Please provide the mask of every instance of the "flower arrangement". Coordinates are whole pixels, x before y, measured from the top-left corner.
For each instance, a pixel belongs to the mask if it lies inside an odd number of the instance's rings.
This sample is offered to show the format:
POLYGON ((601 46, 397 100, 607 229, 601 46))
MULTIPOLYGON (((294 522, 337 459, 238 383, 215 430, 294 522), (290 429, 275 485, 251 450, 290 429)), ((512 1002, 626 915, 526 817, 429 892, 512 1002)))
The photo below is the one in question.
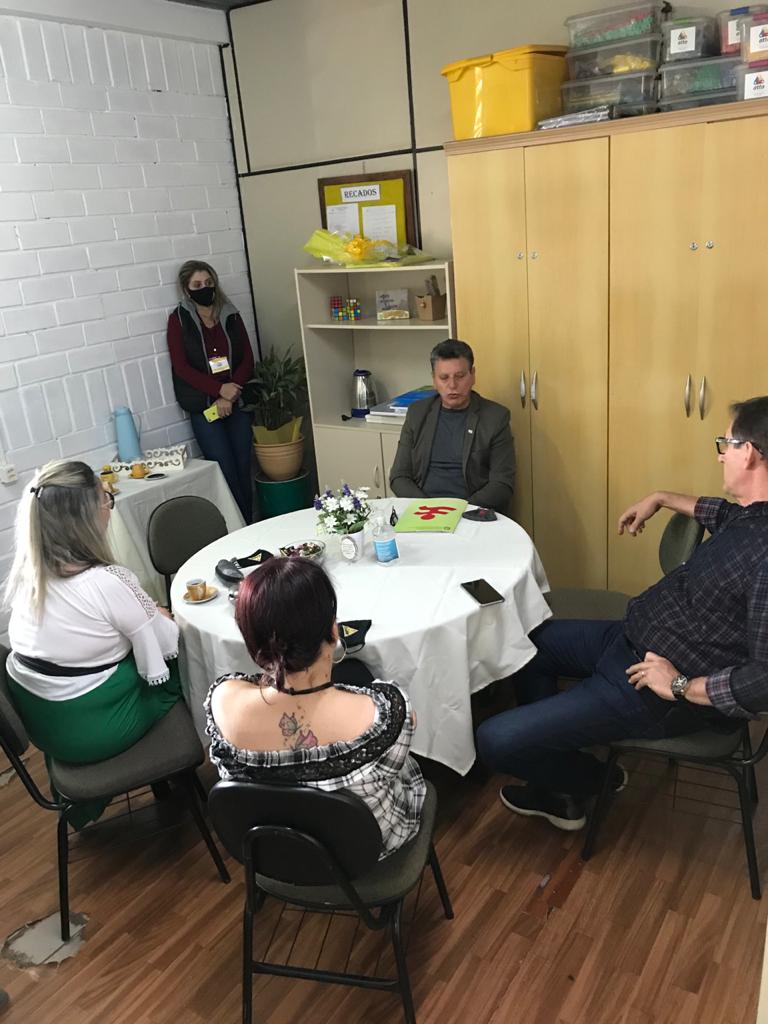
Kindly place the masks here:
POLYGON ((399 246, 387 240, 367 238, 359 234, 353 235, 331 232, 324 229, 316 229, 304 247, 305 251, 317 258, 344 266, 402 265, 412 263, 420 263, 433 259, 428 254, 410 245, 399 246))
POLYGON ((368 500, 367 487, 352 489, 345 482, 337 492, 328 488, 314 499, 314 507, 318 512, 318 524, 319 532, 329 534, 344 534, 356 532, 363 528, 365 522, 371 515, 371 507, 368 500))

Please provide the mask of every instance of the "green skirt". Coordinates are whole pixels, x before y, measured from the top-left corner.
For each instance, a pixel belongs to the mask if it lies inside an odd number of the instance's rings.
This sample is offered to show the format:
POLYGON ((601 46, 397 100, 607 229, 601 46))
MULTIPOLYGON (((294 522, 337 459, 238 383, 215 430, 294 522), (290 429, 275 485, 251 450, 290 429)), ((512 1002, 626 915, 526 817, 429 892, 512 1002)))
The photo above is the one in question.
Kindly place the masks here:
MULTIPOLYGON (((52 701, 32 694, 9 676, 8 683, 14 703, 33 744, 49 758, 76 764, 96 763, 117 755, 134 745, 160 719, 172 708, 182 695, 177 661, 169 662, 170 679, 163 684, 151 686, 139 676, 132 652, 118 666, 109 678, 101 685, 81 696, 60 701, 52 701)), ((99 801, 76 805, 66 816, 73 826, 79 828, 102 813, 108 802, 99 801)))

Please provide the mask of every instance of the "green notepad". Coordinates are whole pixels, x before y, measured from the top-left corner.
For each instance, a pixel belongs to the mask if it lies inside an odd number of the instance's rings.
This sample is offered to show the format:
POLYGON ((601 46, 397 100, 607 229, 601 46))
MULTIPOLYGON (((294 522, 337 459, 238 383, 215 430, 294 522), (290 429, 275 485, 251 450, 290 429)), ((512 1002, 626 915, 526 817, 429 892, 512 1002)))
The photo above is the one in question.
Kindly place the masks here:
POLYGON ((418 499, 412 502, 400 517, 395 527, 395 531, 399 533, 412 532, 438 532, 453 533, 468 503, 465 499, 435 497, 431 498, 418 499))

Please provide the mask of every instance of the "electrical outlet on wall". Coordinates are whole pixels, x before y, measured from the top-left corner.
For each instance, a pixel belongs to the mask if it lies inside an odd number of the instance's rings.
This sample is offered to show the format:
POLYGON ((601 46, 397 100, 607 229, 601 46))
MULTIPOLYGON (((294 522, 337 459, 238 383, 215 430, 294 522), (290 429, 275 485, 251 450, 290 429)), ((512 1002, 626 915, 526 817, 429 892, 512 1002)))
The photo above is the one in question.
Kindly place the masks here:
POLYGON ((16 482, 17 478, 16 468, 12 464, 5 462, 0 462, 0 483, 5 484, 10 484, 16 482))

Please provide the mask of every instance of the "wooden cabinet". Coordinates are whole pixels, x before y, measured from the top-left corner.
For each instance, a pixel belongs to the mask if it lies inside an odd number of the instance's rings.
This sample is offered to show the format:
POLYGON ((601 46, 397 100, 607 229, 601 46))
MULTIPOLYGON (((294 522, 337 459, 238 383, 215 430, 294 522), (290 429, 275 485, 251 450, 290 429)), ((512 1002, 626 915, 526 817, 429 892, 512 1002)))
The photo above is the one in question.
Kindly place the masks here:
POLYGON ((608 334, 608 140, 594 139, 528 149, 525 155, 527 207, 531 441, 534 540, 553 587, 606 587, 607 392, 608 334))
POLYGON ((327 427, 315 426, 314 430, 319 486, 337 488, 344 481, 355 487, 368 487, 370 498, 386 497, 385 474, 380 433, 362 423, 356 430, 345 427, 327 427))
MULTIPOLYGON (((755 352, 768 327, 768 315, 763 298, 764 271, 759 254, 765 250, 766 222, 759 212, 757 197, 768 151, 768 119, 690 125, 624 136, 611 140, 611 258, 609 523, 612 527, 628 504, 657 488, 696 494, 721 494, 722 478, 713 440, 728 429, 730 402, 768 392, 768 374, 755 352)), ((659 569, 655 554, 667 516, 657 516, 641 537, 630 540, 609 531, 609 587, 634 593, 658 579, 659 569)))
POLYGON ((610 369, 608 555, 608 587, 633 594, 657 579, 660 571, 655 553, 667 516, 660 515, 651 520, 640 537, 618 536, 616 525, 622 512, 635 501, 658 488, 690 493, 695 489, 692 457, 695 440, 694 419, 696 400, 695 354, 697 345, 701 262, 698 249, 690 248, 700 236, 705 125, 628 134, 611 140, 610 369))
POLYGON ((394 267, 296 269, 295 273, 302 340, 307 376, 319 485, 338 488, 343 480, 353 486, 368 486, 372 497, 389 496, 388 478, 399 436, 399 424, 371 424, 362 419, 348 419, 351 410, 354 369, 370 369, 379 402, 431 382, 429 355, 434 345, 455 333, 452 263, 435 261, 425 264, 394 267), (376 321, 376 290, 407 289, 412 299, 412 319, 404 321, 376 321), (425 278, 435 274, 442 293, 447 295, 447 317, 438 321, 422 321, 415 317, 415 295, 424 293, 425 278), (358 298, 364 315, 361 321, 336 323, 330 319, 330 297, 358 298))
POLYGON ((519 465, 513 515, 532 535, 554 586, 606 586, 606 501, 608 186, 608 142, 604 138, 553 146, 492 151, 460 156, 449 161, 458 330, 476 352, 478 391, 510 407, 519 465))
POLYGON ((701 270, 700 325, 695 370, 699 384, 706 379, 703 391, 703 418, 699 419, 700 440, 695 449, 700 478, 710 494, 721 492, 721 471, 714 459, 713 437, 726 432, 730 421, 729 406, 732 402, 768 393, 768 367, 763 353, 768 332, 768 305, 766 301, 766 254, 768 250, 768 218, 764 210, 765 169, 768 164, 768 117, 707 125, 702 226, 699 237, 701 270))
POLYGON ((530 415, 527 405, 520 404, 520 382, 526 387, 529 376, 527 249, 525 222, 525 182, 524 149, 472 153, 451 158, 448 162, 458 336, 473 347, 477 369, 476 386, 479 393, 510 408, 517 463, 517 479, 511 512, 516 520, 533 535, 533 499, 531 481, 530 415))
POLYGON ((389 483, 391 468, 395 458, 399 441, 399 431, 382 431, 380 435, 382 452, 383 475, 384 479, 386 496, 394 496, 394 492, 391 491, 389 483))
POLYGON ((520 465, 514 514, 533 536, 553 585, 608 587, 635 594, 659 578, 658 542, 668 516, 661 513, 638 538, 618 537, 615 526, 623 509, 656 488, 699 494, 721 494, 722 478, 712 439, 729 428, 729 403, 768 392, 768 370, 761 354, 768 327, 764 280, 768 219, 761 206, 768 155, 768 100, 708 107, 570 129, 448 144, 458 329, 477 352, 479 390, 511 407, 520 465))

